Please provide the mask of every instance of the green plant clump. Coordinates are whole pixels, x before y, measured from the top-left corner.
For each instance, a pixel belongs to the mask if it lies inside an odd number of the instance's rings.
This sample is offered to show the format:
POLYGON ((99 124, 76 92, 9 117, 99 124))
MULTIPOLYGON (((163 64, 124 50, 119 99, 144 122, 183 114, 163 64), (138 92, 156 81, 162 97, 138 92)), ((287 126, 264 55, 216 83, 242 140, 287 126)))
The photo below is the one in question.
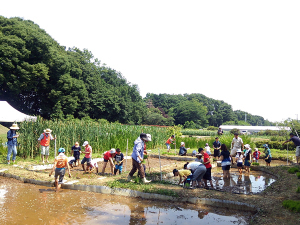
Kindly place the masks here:
POLYGON ((296 189, 296 193, 300 193, 300 186, 296 189))
POLYGON ((282 204, 283 204, 283 206, 291 211, 296 212, 300 212, 300 201, 288 200, 284 200, 282 204))
POLYGON ((298 178, 299 180, 300 178, 300 172, 297 172, 296 174, 298 178))
POLYGON ((288 169, 288 173, 295 174, 296 172, 300 172, 299 168, 297 167, 292 167, 288 169))
POLYGON ((259 166, 259 163, 255 162, 253 162, 252 165, 259 166))

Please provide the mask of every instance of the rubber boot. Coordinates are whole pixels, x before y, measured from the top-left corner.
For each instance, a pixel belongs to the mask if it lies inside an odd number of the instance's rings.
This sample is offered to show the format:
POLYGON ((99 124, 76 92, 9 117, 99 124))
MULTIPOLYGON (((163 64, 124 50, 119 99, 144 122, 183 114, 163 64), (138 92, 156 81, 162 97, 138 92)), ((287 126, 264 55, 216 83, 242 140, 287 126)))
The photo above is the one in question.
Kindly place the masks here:
POLYGON ((132 177, 129 175, 128 174, 127 180, 128 182, 131 181, 132 177))
POLYGON ((142 180, 144 184, 146 183, 150 183, 151 181, 152 180, 147 180, 145 176, 142 180))

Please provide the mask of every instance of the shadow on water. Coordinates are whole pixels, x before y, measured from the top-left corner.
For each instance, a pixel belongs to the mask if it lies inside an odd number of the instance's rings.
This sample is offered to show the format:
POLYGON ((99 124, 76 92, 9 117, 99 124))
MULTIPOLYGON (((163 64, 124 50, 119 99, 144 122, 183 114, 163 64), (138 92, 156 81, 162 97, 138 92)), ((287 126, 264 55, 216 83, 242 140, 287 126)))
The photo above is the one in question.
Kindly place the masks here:
POLYGON ((240 212, 221 208, 213 209, 200 205, 187 204, 170 202, 160 202, 153 200, 144 200, 119 196, 106 195, 90 192, 85 192, 70 190, 62 190, 59 194, 49 190, 42 186, 27 184, 8 178, 0 177, 0 211, 1 209, 0 219, 1 223, 6 224, 92 224, 128 224, 132 225, 141 224, 181 224, 179 225, 200 223, 213 224, 246 224, 251 215, 250 213, 240 212), (42 192, 38 191, 43 188, 42 192))

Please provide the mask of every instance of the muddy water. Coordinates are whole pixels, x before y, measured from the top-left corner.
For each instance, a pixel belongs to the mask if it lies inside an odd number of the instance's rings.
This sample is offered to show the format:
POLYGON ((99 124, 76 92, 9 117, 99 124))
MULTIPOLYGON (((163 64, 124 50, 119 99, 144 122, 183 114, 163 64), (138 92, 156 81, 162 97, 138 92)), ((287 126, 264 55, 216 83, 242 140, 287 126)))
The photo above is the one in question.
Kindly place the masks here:
POLYGON ((213 224, 247 224, 250 214, 225 210, 219 208, 214 210, 206 208, 204 206, 184 204, 178 204, 167 202, 160 203, 153 201, 107 195, 96 193, 66 190, 56 193, 52 191, 44 191, 40 192, 40 189, 50 189, 46 187, 23 183, 10 178, 6 178, 0 177, 0 224, 31 224, 47 224, 51 225, 68 224, 128 224, 132 225, 139 224, 194 224, 198 223, 213 224))

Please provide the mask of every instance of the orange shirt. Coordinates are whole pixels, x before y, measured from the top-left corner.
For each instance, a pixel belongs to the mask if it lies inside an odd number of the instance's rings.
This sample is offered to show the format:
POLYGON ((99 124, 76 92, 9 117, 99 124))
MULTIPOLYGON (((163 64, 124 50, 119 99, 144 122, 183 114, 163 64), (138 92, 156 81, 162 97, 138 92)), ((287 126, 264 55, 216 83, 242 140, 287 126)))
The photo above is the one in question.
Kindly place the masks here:
POLYGON ((68 162, 68 158, 64 155, 62 156, 57 156, 55 159, 56 164, 56 168, 63 168, 67 167, 68 162))
POLYGON ((169 144, 171 144, 173 141, 174 140, 170 137, 167 141, 166 143, 169 144))

